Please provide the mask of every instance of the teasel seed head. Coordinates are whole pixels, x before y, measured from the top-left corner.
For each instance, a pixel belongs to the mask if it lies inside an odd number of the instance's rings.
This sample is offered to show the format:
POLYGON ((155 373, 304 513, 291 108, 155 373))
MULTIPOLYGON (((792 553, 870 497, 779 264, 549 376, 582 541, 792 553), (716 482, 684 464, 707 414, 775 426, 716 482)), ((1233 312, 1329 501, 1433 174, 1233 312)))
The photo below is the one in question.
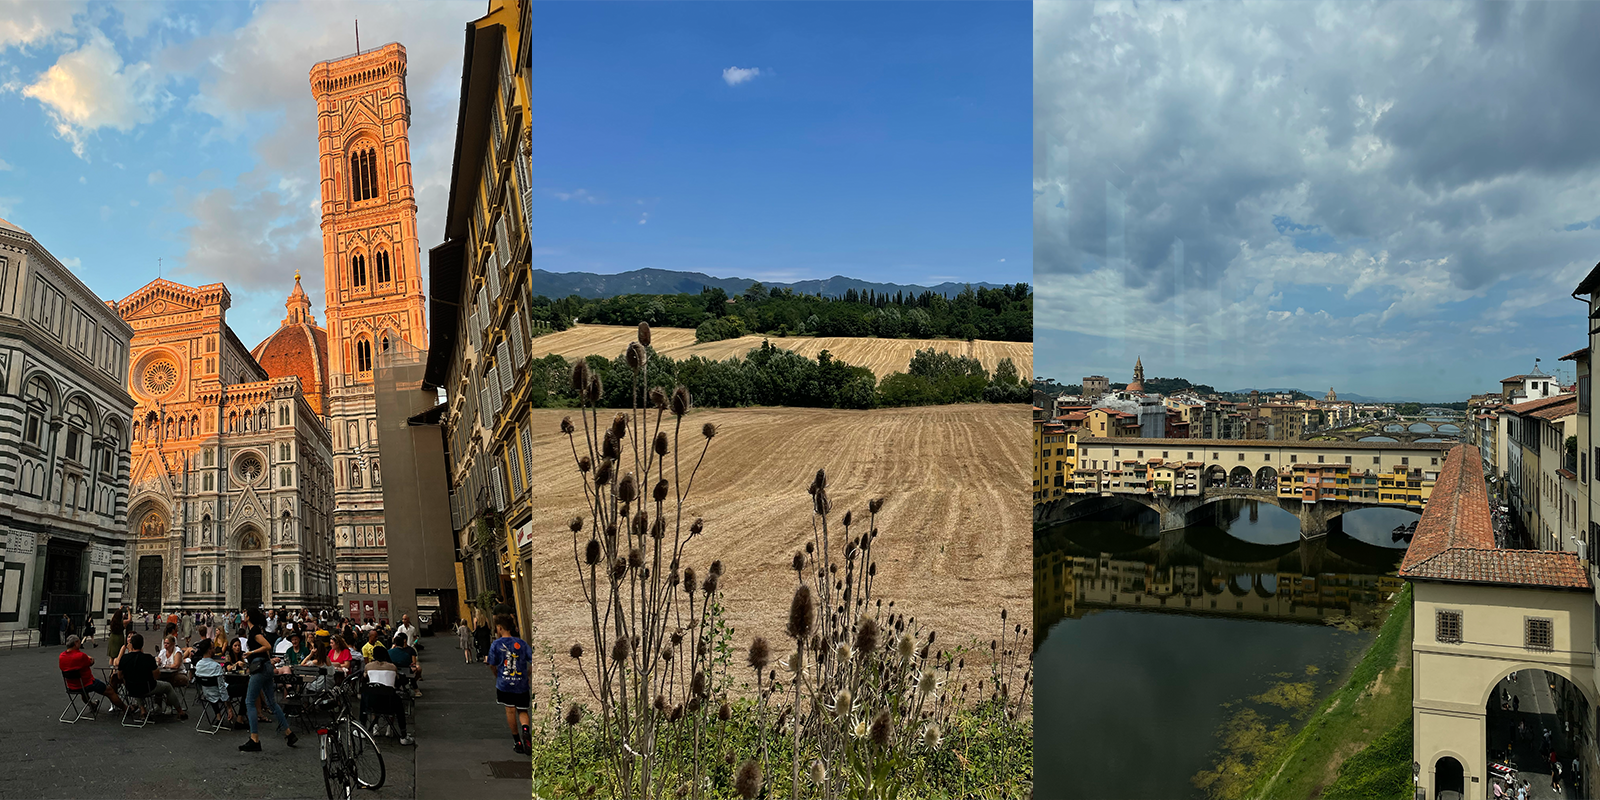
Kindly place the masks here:
POLYGON ((691 683, 691 693, 698 698, 709 695, 709 682, 703 670, 697 670, 694 674, 691 683))
POLYGON ((675 654, 674 648, 670 645, 664 645, 661 652, 661 656, 663 660, 670 663, 675 654))
POLYGON ((885 748, 889 746, 892 734, 892 718, 888 709, 882 709, 874 717, 870 726, 869 739, 880 748, 885 748))
POLYGON ((703 705, 702 698, 698 696, 692 696, 689 700, 687 708, 690 713, 695 713, 699 712, 703 705))
POLYGON ((585 396, 588 402, 592 405, 598 403, 604 393, 602 379, 598 373, 594 373, 589 375, 585 396))
POLYGON ((908 634, 901 637, 898 644, 899 655, 904 659, 909 659, 913 654, 915 650, 915 641, 911 635, 908 634))
POLYGON ((684 415, 690 410, 692 403, 691 397, 689 391, 685 387, 680 385, 675 388, 671 396, 670 405, 670 409, 673 414, 680 417, 684 415))
POLYGON ((611 653, 612 660, 619 663, 624 662, 628 659, 631 653, 631 646, 627 637, 623 636, 618 636, 615 641, 611 653))
POLYGON ((659 503, 664 501, 668 496, 670 487, 668 481, 663 478, 658 480, 653 489, 652 497, 655 502, 659 503))
POLYGON ((691 525, 690 530, 691 535, 697 535, 703 531, 704 527, 703 519, 697 517, 691 525))
POLYGON ((853 516, 851 511, 847 510, 842 517, 842 521, 844 526, 848 527, 851 523, 853 516))
POLYGON ((625 353, 625 360, 628 366, 635 371, 639 370, 643 367, 645 360, 645 351, 643 346, 637 342, 630 342, 625 353))
POLYGON ((875 577, 877 569, 875 564, 877 563, 873 562, 869 564, 868 573, 869 577, 875 577))
POLYGON ((717 716, 719 721, 726 722, 731 719, 731 706, 725 701, 719 705, 717 716))
POLYGON ((580 516, 574 516, 569 522, 569 528, 571 532, 576 533, 580 532, 584 526, 584 519, 580 516))
POLYGON ((941 731, 938 723, 930 723, 924 728, 923 735, 923 745, 929 749, 937 749, 941 742, 941 731))
POLYGON ((627 559, 628 566, 633 569, 637 569, 643 565, 643 555, 639 548, 630 548, 627 559))
POLYGON ((674 647, 681 646, 684 636, 682 629, 676 629, 669 635, 669 640, 674 647))
POLYGON ((683 572, 683 584, 687 594, 693 595, 698 587, 696 570, 692 567, 686 567, 683 572))
POLYGON ((684 712, 684 708, 683 704, 679 703, 672 708, 668 721, 671 723, 676 723, 682 719, 684 712))
POLYGON ((801 552, 797 551, 792 558, 791 568, 798 573, 802 571, 804 567, 804 557, 801 552))
POLYGON ((666 709, 666 701, 663 694, 657 693, 653 702, 653 709, 659 713, 666 709))
POLYGON ((922 673, 919 679, 918 689, 923 694, 930 694, 937 686, 937 679, 935 673, 931 670, 927 670, 922 673))
POLYGON ((609 458, 600 461, 595 471, 595 476, 594 480, 597 487, 602 487, 608 485, 611 481, 613 469, 612 462, 609 458))
POLYGON ((701 589, 703 595, 709 597, 718 591, 720 580, 720 574, 713 572, 703 581, 701 589))
POLYGON ((615 559, 612 568, 612 576, 613 580, 619 580, 626 574, 628 562, 626 558, 619 556, 615 559))
POLYGON ((604 461, 614 460, 618 458, 620 454, 620 443, 613 431, 607 430, 602 438, 601 455, 604 461))
POLYGON ((581 709, 577 702, 573 701, 569 706, 566 712, 564 720, 569 727, 576 726, 581 720, 581 709))
POLYGON ((884 503, 884 498, 880 497, 869 500, 869 513, 876 515, 880 511, 884 503))
POLYGON ((805 554, 810 555, 814 553, 814 543, 808 541, 805 546, 805 554))
POLYGON ((718 576, 723 575, 723 565, 720 559, 717 559, 712 562, 709 569, 710 574, 718 576))
POLYGON ((823 762, 819 759, 814 759, 810 765, 809 774, 811 782, 815 785, 820 785, 824 783, 827 776, 827 772, 823 762))
POLYGON ((835 655, 837 663, 841 665, 848 664, 852 656, 852 651, 850 645, 845 642, 840 642, 837 646, 835 655))
POLYGON ((592 464, 589 456, 585 455, 579 457, 578 462, 578 466, 581 474, 587 474, 592 468, 592 464))
POLYGON ((640 322, 638 326, 638 343, 648 347, 651 343, 651 330, 648 322, 640 322))
POLYGON ((560 426, 561 433, 570 436, 575 432, 575 427, 569 416, 562 418, 560 426))
POLYGON ((735 780, 736 795, 743 800, 752 800, 757 797, 760 791, 762 782, 761 766, 755 759, 748 759, 739 767, 735 780))
POLYGON ((758 672, 766 668, 769 662, 770 652, 768 644, 764 637, 757 636, 752 641, 747 656, 747 664, 758 672))
POLYGON ((648 525, 648 517, 645 511, 639 510, 630 520, 630 531, 634 537, 642 537, 646 532, 648 525))
POLYGON ((637 488, 637 483, 632 471, 624 474, 618 482, 617 495, 620 502, 627 503, 631 503, 636 496, 637 488))
MULTIPOLYGON (((787 629, 789 636, 799 642, 803 641, 811 634, 815 616, 815 609, 812 599, 812 593, 809 585, 802 583, 797 589, 792 599, 787 629)), ((800 558, 797 553, 796 560, 800 558)))
POLYGON ((717 432, 717 428, 715 424, 708 422, 702 426, 702 436, 708 440, 713 439, 717 432))
POLYGON ((667 408, 668 400, 666 392, 660 387, 651 387, 648 397, 648 404, 650 408, 661 410, 667 408))
POLYGON ((664 526, 664 517, 657 517, 650 526, 650 533, 651 537, 657 540, 663 539, 665 531, 664 526))
POLYGON ((599 563, 601 555, 601 548, 598 539, 590 539, 585 548, 585 560, 586 564, 593 566, 599 563))
POLYGON ((819 469, 814 478, 810 491, 812 493, 825 490, 827 482, 824 469, 819 469))
POLYGON ((855 639, 854 649, 867 656, 876 650, 879 631, 877 622, 870 617, 865 617, 858 626, 855 639))
POLYGON ((611 431, 619 443, 627 436, 629 421, 626 412, 618 412, 613 418, 611 426, 611 431))
POLYGON ((577 660, 582 658, 584 650, 581 644, 573 644, 569 649, 569 655, 572 659, 577 660))
POLYGON ((590 372, 588 364, 584 359, 580 358, 574 363, 571 373, 571 387, 574 393, 581 395, 584 393, 588 385, 590 372))

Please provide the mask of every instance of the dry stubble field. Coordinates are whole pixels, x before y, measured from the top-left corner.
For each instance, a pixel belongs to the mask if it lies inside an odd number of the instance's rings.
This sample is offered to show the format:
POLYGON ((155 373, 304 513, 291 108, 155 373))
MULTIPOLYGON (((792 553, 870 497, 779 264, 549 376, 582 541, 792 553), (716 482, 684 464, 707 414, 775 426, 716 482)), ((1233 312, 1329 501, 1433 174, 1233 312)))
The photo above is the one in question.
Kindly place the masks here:
MULTIPOLYGON (((977 404, 861 411, 793 408, 697 409, 685 418, 684 450, 699 453, 701 423, 714 422, 719 427, 685 513, 705 517, 705 532, 689 546, 686 562, 702 573, 713 559, 722 559, 729 622, 735 627, 736 677, 743 680, 743 652, 754 635, 781 640, 795 579, 788 563, 811 537, 810 498, 806 490, 817 469, 826 469, 836 516, 851 508, 862 519, 870 497, 886 497, 874 550, 879 571, 874 593, 938 630, 941 647, 997 636, 1001 607, 1026 626, 1031 615, 1031 510, 1027 492, 1030 412, 1026 406, 977 404)), ((570 448, 559 430, 560 420, 575 409, 535 409, 534 417, 535 554, 530 579, 538 641, 554 648, 567 694, 586 695, 564 651, 576 641, 592 649, 587 606, 582 603, 567 521, 586 507, 570 448)), ((543 654, 538 653, 538 674, 545 673, 543 654)))
MULTIPOLYGON (((755 335, 697 345, 693 328, 652 328, 652 346, 660 353, 678 360, 697 355, 716 361, 741 355, 760 346, 763 340, 814 359, 823 350, 852 365, 868 367, 880 379, 894 372, 904 372, 916 350, 931 348, 976 357, 992 373, 1000 360, 1009 356, 1025 379, 1030 376, 1033 357, 1033 343, 979 340, 970 344, 960 340, 902 339, 883 339, 867 337, 784 337, 755 335)), ((535 338, 532 352, 536 358, 553 352, 570 360, 594 353, 615 359, 637 335, 637 328, 629 326, 580 325, 568 330, 535 338)))

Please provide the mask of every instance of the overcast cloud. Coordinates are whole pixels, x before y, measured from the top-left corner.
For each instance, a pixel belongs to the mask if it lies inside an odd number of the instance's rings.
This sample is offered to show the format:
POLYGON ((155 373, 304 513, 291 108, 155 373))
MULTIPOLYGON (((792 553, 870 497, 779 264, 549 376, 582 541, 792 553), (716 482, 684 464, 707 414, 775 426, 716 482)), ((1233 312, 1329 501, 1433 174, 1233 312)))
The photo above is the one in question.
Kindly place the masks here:
POLYGON ((1447 400, 1497 388, 1496 380, 1583 346, 1582 307, 1568 295, 1600 255, 1600 85, 1600 55, 1589 35, 1600 27, 1600 4, 1317 3, 1035 3, 1035 267, 1038 290, 1036 372, 1070 381, 1098 372, 1125 381, 1137 355, 1152 376, 1180 376, 1226 388, 1284 386, 1447 400))

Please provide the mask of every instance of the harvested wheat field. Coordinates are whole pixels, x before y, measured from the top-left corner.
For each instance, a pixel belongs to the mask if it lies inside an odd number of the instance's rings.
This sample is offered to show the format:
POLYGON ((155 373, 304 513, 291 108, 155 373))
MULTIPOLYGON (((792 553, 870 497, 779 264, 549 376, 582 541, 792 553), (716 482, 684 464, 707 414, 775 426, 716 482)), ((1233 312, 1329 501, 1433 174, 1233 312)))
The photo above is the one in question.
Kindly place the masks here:
MULTIPOLYGON (((1023 405, 972 404, 862 411, 794 408, 698 409, 684 419, 684 453, 699 453, 702 423, 716 423, 717 432, 686 507, 685 527, 695 514, 705 519, 705 532, 688 546, 685 564, 703 573, 713 559, 722 559, 728 620, 735 628, 736 666, 753 635, 781 641, 795 581, 790 558, 811 539, 809 485, 819 467, 827 471, 835 532, 838 516, 848 509, 864 520, 869 498, 885 497, 873 554, 879 569, 873 593, 937 631, 941 648, 989 640, 1000 633, 999 610, 1008 609, 1010 622, 1031 625, 1032 557, 1031 511, 1027 491, 1030 411, 1023 405)), ((559 421, 575 409, 533 410, 535 503, 533 561, 529 580, 541 665, 546 644, 554 649, 565 680, 577 679, 565 651, 573 643, 590 643, 589 612, 581 598, 568 520, 585 510, 582 486, 559 421)), ((603 423, 615 413, 602 411, 603 423)))
MULTIPOLYGON (((975 357, 992 373, 1000 360, 1010 357, 1024 379, 1032 374, 1033 343, 980 340, 971 343, 946 339, 883 339, 871 337, 783 337, 755 335, 697 345, 694 329, 654 327, 652 331, 652 346, 660 353, 678 360, 696 356, 719 360, 742 355, 765 341, 815 359, 823 349, 850 365, 868 367, 880 379, 894 372, 905 372, 916 350, 930 348, 975 357)), ((637 336, 637 327, 627 326, 580 325, 565 331, 533 339, 533 353, 537 358, 553 352, 570 360, 592 354, 612 358, 620 355, 637 336)))

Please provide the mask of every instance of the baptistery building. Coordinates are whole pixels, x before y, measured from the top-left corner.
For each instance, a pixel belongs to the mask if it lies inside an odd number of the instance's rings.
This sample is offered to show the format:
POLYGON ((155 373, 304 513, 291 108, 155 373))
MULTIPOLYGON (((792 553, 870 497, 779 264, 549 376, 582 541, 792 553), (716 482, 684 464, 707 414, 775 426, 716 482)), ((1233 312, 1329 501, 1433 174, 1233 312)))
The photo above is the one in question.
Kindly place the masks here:
POLYGON ((326 336, 315 323, 297 274, 281 328, 254 350, 245 347, 226 322, 231 295, 221 282, 193 288, 163 279, 149 283, 116 305, 132 330, 128 390, 138 403, 133 416, 127 516, 133 553, 131 602, 147 610, 265 607, 330 607, 336 598, 331 441, 321 412, 326 371, 326 336))

